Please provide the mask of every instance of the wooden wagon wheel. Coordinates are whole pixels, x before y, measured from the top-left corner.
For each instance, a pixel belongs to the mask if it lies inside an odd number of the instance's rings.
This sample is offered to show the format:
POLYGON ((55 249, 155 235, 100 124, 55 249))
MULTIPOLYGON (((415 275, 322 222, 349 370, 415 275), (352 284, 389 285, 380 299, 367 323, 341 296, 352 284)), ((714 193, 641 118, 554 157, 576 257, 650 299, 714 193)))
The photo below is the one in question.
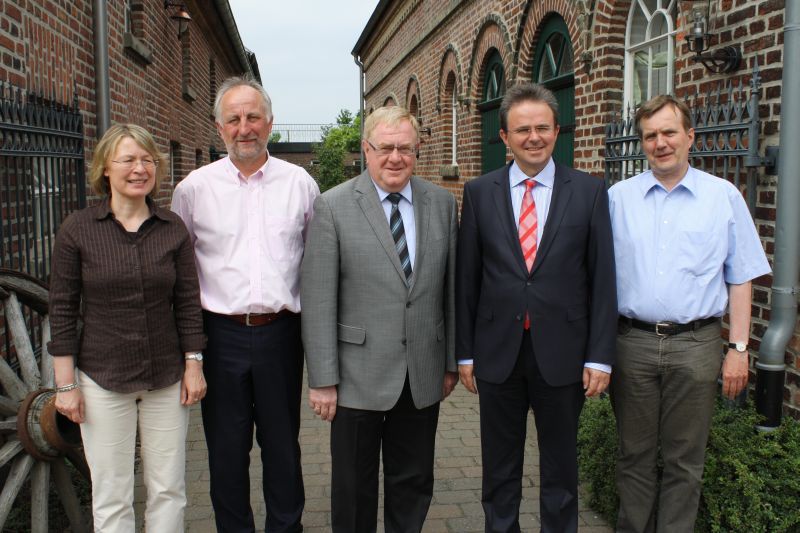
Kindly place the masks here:
POLYGON ((66 462, 65 457, 89 480, 89 472, 80 443, 80 432, 78 426, 55 411, 53 360, 46 348, 51 334, 47 314, 48 290, 41 282, 27 275, 0 268, 0 298, 3 304, 9 335, 13 341, 20 370, 21 379, 4 358, 0 357, 0 384, 3 390, 0 396, 0 467, 10 464, 10 469, 0 495, 0 531, 4 528, 7 517, 26 479, 30 476, 31 510, 31 533, 45 533, 49 532, 48 515, 48 500, 51 477, 74 533, 89 532, 66 462), (37 363, 21 307, 21 302, 42 316, 41 363, 37 363))

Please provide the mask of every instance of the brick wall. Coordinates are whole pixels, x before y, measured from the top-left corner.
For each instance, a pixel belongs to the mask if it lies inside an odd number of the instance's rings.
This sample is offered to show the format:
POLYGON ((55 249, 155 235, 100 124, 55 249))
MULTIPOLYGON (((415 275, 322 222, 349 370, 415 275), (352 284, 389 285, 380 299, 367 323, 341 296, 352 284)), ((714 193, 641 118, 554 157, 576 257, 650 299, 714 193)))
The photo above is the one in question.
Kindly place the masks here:
MULTIPOLYGON (((598 176, 603 176, 604 126, 622 108, 625 30, 632 0, 597 0, 590 11, 586 2, 571 0, 407 0, 394 3, 386 12, 359 53, 365 69, 365 110, 377 108, 389 97, 406 104, 414 93, 424 128, 431 128, 430 134, 422 133, 421 155, 417 165, 417 173, 448 188, 460 198, 464 182, 481 174, 481 120, 477 105, 482 99, 484 66, 489 53, 495 48, 503 59, 507 84, 531 79, 534 52, 541 23, 554 12, 562 16, 569 30, 575 61, 575 106, 576 124, 574 154, 575 167, 598 176), (451 90, 457 95, 457 170, 449 165, 452 133, 451 90)), ((683 36, 691 24, 680 12, 676 24, 675 93, 702 102, 705 95, 720 82, 748 84, 756 59, 762 69, 760 146, 778 145, 780 110, 784 0, 711 0, 713 31, 719 35, 712 45, 739 44, 743 53, 743 66, 733 74, 714 75, 692 62, 683 36)), ((777 177, 765 175, 762 167, 759 171, 755 220, 765 248, 771 260, 774 246, 777 177)), ((785 412, 800 419, 800 331, 796 330, 786 352, 787 375, 784 393, 785 412)), ((756 351, 769 320, 771 275, 755 281, 751 344, 756 351)))
MULTIPOLYGON (((132 122, 145 127, 154 135, 162 151, 169 154, 170 144, 177 147, 175 183, 185 176, 199 163, 208 163, 210 146, 224 152, 224 146, 214 128, 210 95, 223 78, 243 72, 243 68, 231 51, 233 47, 208 2, 188 0, 187 7, 192 17, 187 33, 179 40, 175 23, 159 1, 137 0, 132 1, 132 30, 126 38, 124 1, 108 2, 111 123, 132 122)), ((92 3, 85 0, 0 0, 0 79, 59 102, 70 102, 76 94, 84 117, 86 160, 88 168, 96 132, 96 109, 92 3)), ((168 204, 171 193, 171 179, 166 179, 158 196, 159 203, 168 204)))

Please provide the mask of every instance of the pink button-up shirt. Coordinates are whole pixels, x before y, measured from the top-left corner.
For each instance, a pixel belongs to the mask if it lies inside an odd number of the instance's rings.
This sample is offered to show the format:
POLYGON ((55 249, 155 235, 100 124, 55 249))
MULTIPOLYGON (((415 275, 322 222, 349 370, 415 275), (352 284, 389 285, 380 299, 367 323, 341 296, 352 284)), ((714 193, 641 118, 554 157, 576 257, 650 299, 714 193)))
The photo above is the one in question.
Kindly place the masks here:
POLYGON ((307 226, 313 214, 313 203, 320 190, 311 176, 300 167, 270 156, 264 166, 248 178, 242 175, 227 157, 193 171, 176 186, 171 207, 184 221, 194 243, 203 309, 222 314, 267 313, 285 310, 300 312, 299 273, 307 226))

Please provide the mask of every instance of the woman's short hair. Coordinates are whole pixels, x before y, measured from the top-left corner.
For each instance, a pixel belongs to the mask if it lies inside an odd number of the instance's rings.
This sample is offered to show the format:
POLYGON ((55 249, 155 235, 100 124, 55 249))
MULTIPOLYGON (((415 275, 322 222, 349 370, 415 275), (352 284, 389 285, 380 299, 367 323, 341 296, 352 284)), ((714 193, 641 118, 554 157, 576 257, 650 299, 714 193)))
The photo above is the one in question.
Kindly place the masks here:
POLYGON ((131 138, 143 149, 148 152, 157 163, 155 173, 155 184, 150 194, 152 196, 158 193, 168 165, 168 157, 159 150, 152 135, 142 127, 134 124, 116 124, 109 128, 95 147, 89 171, 88 181, 94 192, 99 195, 110 195, 109 179, 105 174, 109 161, 113 157, 120 142, 125 138, 131 138))

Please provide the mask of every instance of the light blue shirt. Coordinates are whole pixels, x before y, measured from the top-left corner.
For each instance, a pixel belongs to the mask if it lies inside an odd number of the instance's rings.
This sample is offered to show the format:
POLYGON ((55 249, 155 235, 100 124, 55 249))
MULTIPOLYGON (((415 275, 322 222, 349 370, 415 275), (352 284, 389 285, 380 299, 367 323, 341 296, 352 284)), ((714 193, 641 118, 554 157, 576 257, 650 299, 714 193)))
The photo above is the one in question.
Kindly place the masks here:
MULTIPOLYGON (((551 157, 545 167, 536 176, 528 177, 514 161, 509 170, 509 179, 512 207, 517 228, 519 227, 519 220, 522 202, 526 188, 525 181, 532 178, 536 181, 536 185, 531 189, 536 208, 537 220, 537 244, 540 243, 549 213, 555 177, 555 164, 551 157)), ((586 362, 583 366, 603 371, 611 374, 611 366, 598 363, 586 362)), ((472 359, 458 360, 459 364, 474 364, 472 359)), ((536 327, 533 323, 531 327, 536 327)))
POLYGON ((724 315, 728 301, 728 285, 744 283, 771 271, 754 224, 741 193, 728 181, 690 167, 686 175, 669 193, 649 170, 614 185, 609 191, 610 212, 614 239, 619 314, 648 322, 668 321, 684 324, 699 319, 724 315))
POLYGON ((540 173, 533 177, 526 176, 514 161, 509 170, 509 177, 512 207, 516 224, 518 229, 522 202, 526 188, 525 181, 532 178, 537 184, 531 189, 536 208, 537 220, 537 245, 541 240, 549 211, 553 189, 555 170, 555 166, 552 157, 540 173))
MULTIPOLYGON (((403 221, 403 225, 409 257, 412 267, 412 273, 415 266, 416 240, 416 231, 413 204, 411 183, 410 180, 400 192, 402 199, 398 204, 398 208, 403 221)), ((388 223, 390 219, 392 204, 387 198, 389 193, 380 188, 373 180, 375 186, 388 223)))

